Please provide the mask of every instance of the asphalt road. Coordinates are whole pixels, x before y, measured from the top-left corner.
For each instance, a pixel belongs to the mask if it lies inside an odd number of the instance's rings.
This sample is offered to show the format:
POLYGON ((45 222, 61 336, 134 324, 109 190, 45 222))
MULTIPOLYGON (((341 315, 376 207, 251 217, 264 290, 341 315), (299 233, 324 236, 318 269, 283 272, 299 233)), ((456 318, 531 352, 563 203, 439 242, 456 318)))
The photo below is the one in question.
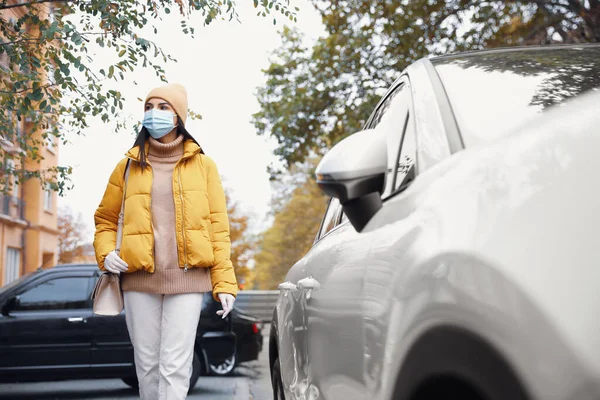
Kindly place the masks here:
MULTIPOLYGON (((82 381, 48 382, 15 384, 0 384, 0 400, 89 400, 139 399, 137 393, 119 380, 86 380, 82 381)), ((259 360, 238 366, 231 377, 201 377, 187 399, 220 400, 272 400, 268 362, 268 343, 265 341, 259 360)), ((268 326, 263 333, 266 341, 268 338, 268 326)))

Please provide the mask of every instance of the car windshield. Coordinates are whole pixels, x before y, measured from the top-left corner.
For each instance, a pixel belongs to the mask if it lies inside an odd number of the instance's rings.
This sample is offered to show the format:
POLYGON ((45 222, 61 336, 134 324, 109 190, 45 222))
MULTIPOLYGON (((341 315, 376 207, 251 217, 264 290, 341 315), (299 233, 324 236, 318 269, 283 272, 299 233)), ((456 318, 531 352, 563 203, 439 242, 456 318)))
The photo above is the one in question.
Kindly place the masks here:
POLYGON ((551 107, 559 105, 571 98, 582 93, 600 89, 600 46, 562 47, 553 47, 495 51, 476 53, 439 58, 432 61, 441 79, 449 99, 466 147, 489 141, 508 133, 551 107))

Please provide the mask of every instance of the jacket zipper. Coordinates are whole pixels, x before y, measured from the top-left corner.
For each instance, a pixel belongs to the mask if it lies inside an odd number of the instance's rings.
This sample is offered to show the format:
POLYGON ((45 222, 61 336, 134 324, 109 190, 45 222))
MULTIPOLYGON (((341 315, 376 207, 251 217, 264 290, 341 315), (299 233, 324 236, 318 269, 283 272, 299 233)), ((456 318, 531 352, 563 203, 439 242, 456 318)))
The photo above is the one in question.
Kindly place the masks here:
MULTIPOLYGON (((156 264, 155 257, 155 244, 154 231, 154 227, 152 218, 152 214, 151 216, 151 220, 152 238, 152 251, 153 257, 152 261, 153 265, 153 270, 155 270, 155 262, 156 264)), ((151 172, 152 176, 152 183, 151 187, 152 187, 154 178, 154 175, 152 167, 149 161, 147 159, 147 162, 150 167, 151 172)), ((150 210, 152 210, 152 195, 150 195, 150 210)), ((132 158, 133 157, 128 157, 129 160, 137 162, 138 161, 132 158)))
POLYGON ((181 170, 179 166, 178 169, 178 176, 179 192, 181 203, 181 221, 182 231, 184 250, 184 272, 187 272, 188 268, 187 259, 187 246, 185 232, 184 217, 185 213, 184 208, 184 204, 182 188, 181 179, 181 170))
MULTIPOLYGON (((151 213, 150 220, 151 218, 152 239, 152 243, 153 265, 153 270, 155 273, 156 269, 156 264, 155 243, 155 236, 153 220, 152 211, 152 205, 153 201, 152 194, 150 196, 150 209, 151 213)), ((153 169, 151 165, 148 160, 148 165, 150 166, 152 177, 152 183, 151 188, 153 187, 154 175, 153 169)))

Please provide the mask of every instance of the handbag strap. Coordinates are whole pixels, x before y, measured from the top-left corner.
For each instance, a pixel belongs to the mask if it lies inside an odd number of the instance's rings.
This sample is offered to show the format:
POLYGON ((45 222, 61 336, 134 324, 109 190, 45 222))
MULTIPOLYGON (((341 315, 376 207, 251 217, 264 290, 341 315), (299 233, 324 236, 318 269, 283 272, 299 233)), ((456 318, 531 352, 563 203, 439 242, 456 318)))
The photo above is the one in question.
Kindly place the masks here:
POLYGON ((130 167, 130 160, 127 161, 125 172, 122 201, 120 212, 118 218, 117 233, 116 244, 116 248, 115 250, 119 255, 121 246, 123 232, 124 214, 124 210, 127 184, 129 175, 130 167))

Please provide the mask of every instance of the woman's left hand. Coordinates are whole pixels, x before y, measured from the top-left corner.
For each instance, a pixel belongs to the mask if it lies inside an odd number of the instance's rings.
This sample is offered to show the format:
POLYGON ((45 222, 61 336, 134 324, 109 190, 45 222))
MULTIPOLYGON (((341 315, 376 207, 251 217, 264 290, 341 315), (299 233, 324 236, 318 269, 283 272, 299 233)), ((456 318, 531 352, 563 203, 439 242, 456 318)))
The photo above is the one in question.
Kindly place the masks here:
POLYGON ((233 295, 226 293, 218 293, 217 295, 221 303, 221 305, 223 309, 218 311, 217 312, 218 315, 222 316, 223 319, 232 311, 235 300, 235 298, 233 295))

